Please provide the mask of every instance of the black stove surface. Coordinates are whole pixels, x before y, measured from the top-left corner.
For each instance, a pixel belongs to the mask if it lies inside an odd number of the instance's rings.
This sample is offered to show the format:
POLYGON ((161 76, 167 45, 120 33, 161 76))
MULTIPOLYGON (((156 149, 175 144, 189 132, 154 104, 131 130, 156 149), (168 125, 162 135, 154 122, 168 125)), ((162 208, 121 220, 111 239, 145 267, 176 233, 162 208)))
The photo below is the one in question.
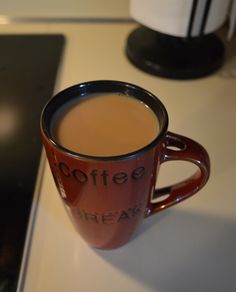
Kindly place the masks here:
POLYGON ((27 227, 42 148, 39 126, 40 113, 45 103, 52 95, 59 63, 62 54, 64 39, 62 35, 0 35, 0 166, 0 257, 0 292, 11 292, 16 290, 27 227))

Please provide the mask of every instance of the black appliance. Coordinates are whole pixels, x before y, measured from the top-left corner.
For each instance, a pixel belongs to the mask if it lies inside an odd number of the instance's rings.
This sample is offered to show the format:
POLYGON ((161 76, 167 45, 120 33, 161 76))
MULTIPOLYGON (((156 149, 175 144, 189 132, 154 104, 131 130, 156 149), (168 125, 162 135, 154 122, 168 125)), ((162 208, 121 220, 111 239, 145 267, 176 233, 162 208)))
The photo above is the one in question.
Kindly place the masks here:
POLYGON ((39 128, 40 113, 47 100, 52 96, 53 92, 58 68, 62 54, 64 42, 64 36, 55 34, 35 35, 24 34, 26 35, 0 35, 0 166, 0 269, 0 292, 11 292, 16 290, 19 274, 27 228, 31 207, 40 159, 42 146, 39 128))

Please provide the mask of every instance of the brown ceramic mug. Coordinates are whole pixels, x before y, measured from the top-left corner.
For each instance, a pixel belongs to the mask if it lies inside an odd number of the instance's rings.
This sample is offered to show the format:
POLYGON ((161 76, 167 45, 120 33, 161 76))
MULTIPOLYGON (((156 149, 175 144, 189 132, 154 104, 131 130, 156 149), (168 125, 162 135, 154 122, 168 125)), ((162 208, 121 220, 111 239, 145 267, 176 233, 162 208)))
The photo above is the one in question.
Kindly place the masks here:
POLYGON ((168 116, 165 108, 158 98, 149 92, 137 86, 125 82, 102 80, 87 82, 73 86, 59 93, 48 102, 43 111, 41 118, 41 132, 51 170, 61 198, 71 219, 79 233, 89 245, 97 248, 108 249, 119 247, 127 242, 141 222, 146 218, 191 196, 202 188, 206 183, 209 177, 210 167, 209 157, 205 149, 198 143, 190 139, 167 131, 168 125, 168 116), (53 137, 51 130, 52 119, 55 112, 69 100, 83 98, 92 94, 113 93, 119 92, 131 96, 143 102, 151 108, 159 121, 160 129, 158 136, 150 143, 141 149, 131 153, 112 157, 99 157, 86 155, 74 152, 61 146, 53 137), (156 181, 161 163, 173 160, 181 160, 191 162, 198 166, 198 171, 186 180, 168 187, 160 189, 155 189, 156 181), (153 203, 151 199, 168 194, 162 202, 153 203), (172 146, 178 149, 173 151, 172 146))

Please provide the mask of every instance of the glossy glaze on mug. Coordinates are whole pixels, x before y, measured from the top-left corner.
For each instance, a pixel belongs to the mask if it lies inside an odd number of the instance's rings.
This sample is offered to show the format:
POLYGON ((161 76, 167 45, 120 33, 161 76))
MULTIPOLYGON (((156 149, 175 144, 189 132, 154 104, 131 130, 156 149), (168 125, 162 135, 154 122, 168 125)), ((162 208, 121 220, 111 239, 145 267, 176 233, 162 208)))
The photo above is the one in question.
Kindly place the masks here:
POLYGON ((119 247, 127 242, 144 218, 182 201, 195 193, 205 185, 209 176, 209 158, 204 148, 197 143, 183 136, 167 132, 168 120, 167 112, 162 104, 155 96, 141 88, 131 84, 117 81, 93 81, 74 86, 59 93, 47 104, 42 115, 41 124, 41 130, 48 159, 56 184, 67 211, 79 234, 92 246, 97 248, 108 249, 119 247), (103 92, 119 92, 127 94, 145 102, 155 113, 160 123, 160 134, 149 144, 135 152, 123 155, 111 157, 96 157, 76 153, 64 148, 54 140, 50 131, 50 123, 54 112, 69 99, 78 98, 87 94, 101 93, 103 92), (154 190, 161 163, 171 160, 185 160, 194 163, 199 167, 199 171, 193 176, 181 183, 159 190, 154 190), (152 197, 168 194, 168 198, 159 203, 151 203, 152 197), (169 146, 178 147, 180 151, 170 150, 169 146))
POLYGON ((127 160, 113 161, 94 161, 73 159, 50 143, 46 142, 47 155, 56 184, 62 199, 65 203, 66 209, 79 233, 92 246, 99 248, 113 248, 121 245, 127 241, 133 233, 136 228, 149 211, 147 207, 151 192, 156 179, 156 169, 158 161, 157 149, 153 148, 139 156, 127 160))

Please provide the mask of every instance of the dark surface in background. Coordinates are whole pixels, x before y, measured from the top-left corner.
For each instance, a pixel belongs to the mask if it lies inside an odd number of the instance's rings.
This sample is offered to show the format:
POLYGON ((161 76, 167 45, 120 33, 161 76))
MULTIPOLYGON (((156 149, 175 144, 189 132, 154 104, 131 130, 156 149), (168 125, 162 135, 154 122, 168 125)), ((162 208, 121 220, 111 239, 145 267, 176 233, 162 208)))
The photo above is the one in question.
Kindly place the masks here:
POLYGON ((64 39, 62 35, 1 35, 0 38, 0 292, 6 292, 15 291, 18 278, 29 216, 39 163, 42 146, 39 128, 39 122, 41 110, 46 102, 52 95, 57 71, 63 47, 64 39))

